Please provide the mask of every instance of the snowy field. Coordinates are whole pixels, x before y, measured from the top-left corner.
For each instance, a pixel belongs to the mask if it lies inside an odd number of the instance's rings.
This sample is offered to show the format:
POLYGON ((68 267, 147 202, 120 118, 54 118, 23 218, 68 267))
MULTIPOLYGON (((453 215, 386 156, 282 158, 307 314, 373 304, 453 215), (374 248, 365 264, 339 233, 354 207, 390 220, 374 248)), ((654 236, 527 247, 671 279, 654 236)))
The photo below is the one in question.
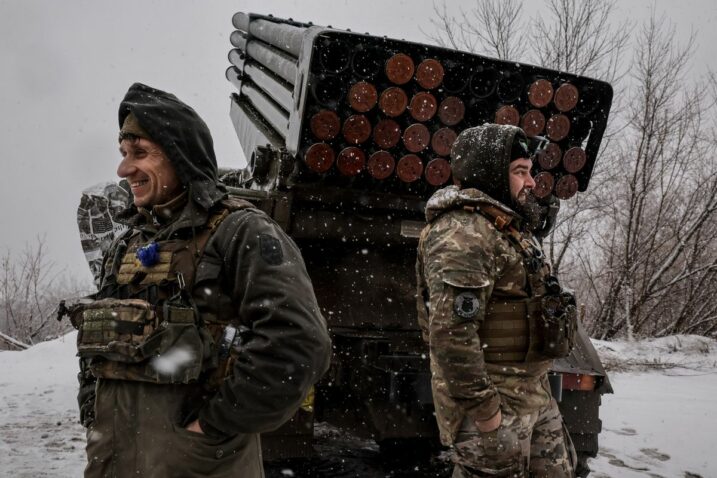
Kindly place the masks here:
MULTIPOLYGON (((603 397, 601 416, 603 423, 600 454, 591 464, 594 478, 671 477, 717 477, 717 448, 714 441, 717 430, 717 342, 698 337, 679 336, 633 344, 621 342, 595 342, 601 356, 611 370, 610 376, 616 394, 603 397)), ((0 476, 17 478, 60 477, 81 477, 84 462, 84 433, 77 421, 76 402, 75 333, 54 341, 41 344, 23 352, 0 352, 0 476)))
POLYGON ((646 477, 717 478, 717 445, 714 440, 717 430, 717 342, 698 336, 675 336, 632 344, 621 342, 594 342, 604 363, 613 371, 609 373, 615 394, 603 396, 603 405, 600 412, 603 423, 603 431, 600 436, 600 453, 590 466, 595 471, 590 477, 646 477))
POLYGON ((42 343, 22 352, 0 352, 0 477, 26 478, 37 477, 81 477, 83 468, 85 435, 83 427, 79 425, 76 401, 77 387, 76 333, 72 333, 54 341, 42 343))

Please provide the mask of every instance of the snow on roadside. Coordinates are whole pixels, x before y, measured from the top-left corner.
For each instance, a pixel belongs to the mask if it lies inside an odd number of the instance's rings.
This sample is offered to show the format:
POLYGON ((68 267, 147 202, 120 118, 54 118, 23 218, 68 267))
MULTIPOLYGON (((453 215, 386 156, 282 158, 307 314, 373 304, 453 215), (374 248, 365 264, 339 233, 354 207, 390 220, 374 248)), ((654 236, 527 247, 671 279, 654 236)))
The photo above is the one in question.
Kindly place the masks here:
MULTIPOLYGON (((615 394, 604 396, 600 413, 603 424, 598 458, 591 460, 592 478, 681 477, 717 477, 717 455, 713 452, 712 438, 717 423, 717 342, 703 337, 676 336, 632 343, 593 341, 608 369, 615 394)), ((0 352, 0 475, 16 478, 57 477, 79 477, 84 467, 84 431, 79 423, 75 396, 77 391, 75 345, 76 334, 72 333, 54 341, 42 343, 22 352, 0 352)))
POLYGON ((714 451, 714 431, 717 427, 717 418, 714 398, 717 394, 717 376, 714 372, 707 374, 683 370, 667 373, 623 373, 613 374, 611 380, 616 394, 603 396, 600 413, 603 424, 603 430, 599 437, 600 450, 597 458, 591 461, 591 468, 596 472, 590 476, 595 478, 671 477, 717 477, 717 458, 714 451))
POLYGON ((16 478, 57 477, 81 477, 84 466, 84 431, 79 423, 76 403, 77 383, 76 333, 71 333, 55 340, 38 344, 23 352, 7 351, 0 352, 0 449, 0 475, 16 478))
POLYGON ((717 477, 717 457, 714 452, 713 432, 717 427, 717 347, 717 341, 699 336, 673 336, 634 342, 615 342, 593 341, 608 371, 614 394, 603 396, 600 414, 604 426, 599 438, 600 450, 597 458, 591 461, 593 478, 674 477, 697 478, 717 477))
POLYGON ((592 340, 593 344, 597 350, 604 365, 609 372, 630 371, 681 368, 696 370, 717 371, 717 341, 706 337, 691 335, 675 335, 653 339, 647 339, 633 342, 592 340))

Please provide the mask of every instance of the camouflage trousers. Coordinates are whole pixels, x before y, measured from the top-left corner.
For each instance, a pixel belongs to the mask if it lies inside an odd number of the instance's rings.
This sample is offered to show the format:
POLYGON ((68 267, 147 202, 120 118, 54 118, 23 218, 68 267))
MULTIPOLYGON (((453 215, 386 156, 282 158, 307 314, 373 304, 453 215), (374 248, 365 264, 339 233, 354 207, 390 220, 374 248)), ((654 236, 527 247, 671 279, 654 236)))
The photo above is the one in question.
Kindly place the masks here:
POLYGON ((485 433, 478 431, 474 423, 467 418, 462 425, 455 440, 453 459, 455 466, 452 478, 496 477, 537 478, 566 478, 575 476, 576 455, 569 435, 565 427, 556 402, 553 398, 544 409, 528 415, 518 416, 505 409, 502 410, 502 421, 497 430, 485 433))

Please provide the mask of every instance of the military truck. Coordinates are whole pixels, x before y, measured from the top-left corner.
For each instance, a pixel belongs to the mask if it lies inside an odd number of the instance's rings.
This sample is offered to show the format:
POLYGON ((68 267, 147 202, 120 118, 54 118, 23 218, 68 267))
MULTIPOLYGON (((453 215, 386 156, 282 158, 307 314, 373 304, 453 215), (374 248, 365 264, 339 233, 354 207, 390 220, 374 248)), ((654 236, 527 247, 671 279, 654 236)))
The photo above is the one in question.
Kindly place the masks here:
MULTIPOLYGON (((233 193, 250 200, 269 214, 299 244, 333 340, 332 367, 291 421, 275 432, 262 436, 265 460, 311 455, 313 424, 322 421, 361 437, 374 439, 390 455, 419 460, 438 447, 438 431, 433 414, 428 351, 418 328, 415 297, 415 264, 418 236, 424 225, 425 202, 434 191, 450 183, 450 146, 462 129, 489 122, 522 126, 539 152, 535 164, 536 194, 545 206, 544 234, 551 228, 559 203, 587 189, 606 125, 613 94, 609 83, 525 64, 501 61, 459 51, 241 12, 234 15, 227 78, 237 90, 231 95, 230 116, 248 163, 244 169, 222 170, 222 180, 233 193)), ((580 458, 579 476, 587 475, 586 458, 597 455, 600 396, 613 390, 593 347, 581 326, 578 345, 567 359, 556 361, 550 381, 580 458)), ((98 190, 86 190, 78 214, 87 259, 92 265, 102 254, 109 233, 122 227, 112 221, 117 200, 128 197, 115 185, 104 185, 98 190)))
MULTIPOLYGON (((425 200, 437 189, 450 183, 450 145, 463 128, 490 122, 522 126, 538 150, 535 193, 546 207, 544 231, 550 228, 559 202, 587 189, 605 128, 612 99, 611 85, 592 79, 530 65, 498 60, 464 52, 266 16, 239 12, 234 15, 227 78, 237 90, 231 95, 230 114, 248 164, 244 170, 225 171, 223 179, 236 193, 253 201, 273 217, 299 245, 332 335, 334 350, 330 371, 316 388, 312 412, 301 411, 286 427, 263 437, 266 459, 310 452, 312 421, 323 421, 375 440, 385 449, 419 450, 418 444, 436 443, 437 435, 431 396, 428 352, 418 329, 414 292, 417 237, 424 225, 425 200)), ((587 474, 586 459, 598 453, 600 395, 612 391, 607 376, 582 327, 578 345, 568 359, 557 361, 550 379, 581 461, 580 475, 587 474)))

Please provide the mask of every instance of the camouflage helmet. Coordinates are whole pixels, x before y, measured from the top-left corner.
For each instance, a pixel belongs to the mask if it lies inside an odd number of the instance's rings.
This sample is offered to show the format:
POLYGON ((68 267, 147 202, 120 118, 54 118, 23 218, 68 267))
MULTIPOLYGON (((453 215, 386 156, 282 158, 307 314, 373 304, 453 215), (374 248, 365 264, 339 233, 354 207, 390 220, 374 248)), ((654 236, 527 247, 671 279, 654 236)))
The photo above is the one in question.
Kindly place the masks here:
POLYGON ((477 127, 468 128, 462 131, 453 144, 451 152, 453 178, 461 182, 461 188, 476 188, 500 202, 510 206, 512 202, 511 198, 508 174, 510 161, 520 158, 531 158, 528 140, 522 129, 514 126, 493 124, 485 124, 477 127))

